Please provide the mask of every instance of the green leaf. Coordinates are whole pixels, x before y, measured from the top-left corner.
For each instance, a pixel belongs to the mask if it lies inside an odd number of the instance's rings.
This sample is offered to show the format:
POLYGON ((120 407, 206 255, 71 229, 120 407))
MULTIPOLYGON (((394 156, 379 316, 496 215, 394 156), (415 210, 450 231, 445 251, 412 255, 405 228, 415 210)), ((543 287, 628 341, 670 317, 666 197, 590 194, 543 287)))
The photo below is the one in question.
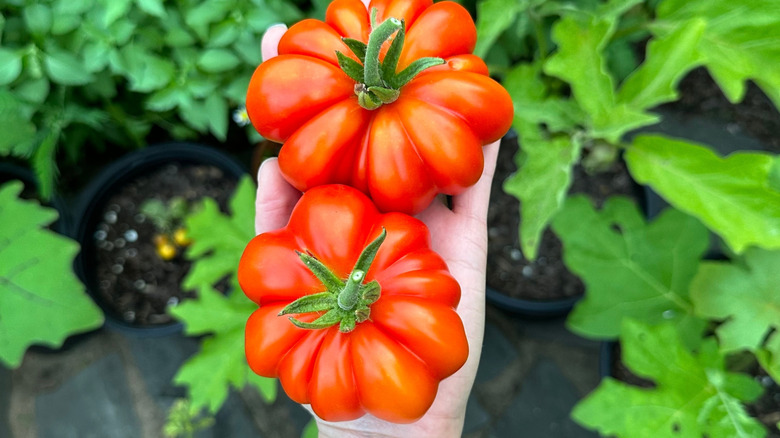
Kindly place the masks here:
POLYGON ((155 16, 159 18, 166 18, 166 13, 165 9, 163 5, 163 0, 136 0, 136 3, 140 9, 150 15, 155 16))
POLYGON ((249 83, 252 75, 245 75, 237 75, 223 91, 224 95, 234 104, 244 105, 249 83))
POLYGON ((780 192, 780 156, 775 156, 773 163, 770 168, 769 174, 768 181, 769 188, 775 191, 780 192))
POLYGON ((719 262, 703 262, 691 286, 691 297, 695 306, 696 314, 706 318, 726 321, 715 329, 722 349, 727 352, 745 349, 753 351, 759 348, 763 340, 772 329, 780 330, 780 294, 777 289, 780 282, 780 251, 769 251, 756 248, 750 248, 742 254, 741 259, 735 263, 719 262))
POLYGON ((51 33, 54 35, 63 35, 68 33, 79 27, 83 23, 83 19, 80 15, 70 14, 57 14, 53 16, 53 20, 51 28, 51 33))
POLYGON ((67 14, 80 15, 88 11, 94 7, 95 0, 56 0, 54 3, 54 9, 55 15, 67 14))
POLYGON ((87 42, 82 50, 83 50, 85 68, 92 73, 97 73, 105 68, 109 61, 109 54, 112 48, 111 46, 101 41, 87 42))
POLYGON ((540 137, 523 136, 521 142, 521 159, 515 161, 522 162, 518 171, 510 176, 503 184, 504 191, 518 198, 522 203, 520 227, 520 242, 524 256, 530 260, 535 260, 542 233, 546 228, 549 222, 562 206, 567 192, 572 180, 571 169, 579 158, 581 145, 565 135, 546 139, 540 137))
POLYGON ((622 85, 617 97, 618 102, 628 104, 635 108, 642 109, 649 109, 659 104, 676 100, 678 96, 676 89, 677 84, 686 73, 701 63, 701 57, 698 51, 698 47, 707 23, 700 19, 692 19, 689 23, 664 37, 651 40, 647 48, 647 57, 643 63, 622 85))
POLYGON ((513 100, 515 117, 514 127, 523 135, 524 127, 530 124, 544 124, 550 132, 572 131, 576 126, 584 124, 586 117, 575 101, 551 94, 541 76, 541 64, 520 64, 513 68, 506 76, 503 83, 513 100))
POLYGON ((36 79, 29 79, 22 82, 14 89, 14 94, 20 99, 29 103, 39 104, 46 100, 47 96, 49 95, 50 85, 49 80, 44 77, 36 79))
POLYGON ((209 24, 223 20, 226 15, 234 8, 234 2, 230 0, 208 0, 198 4, 194 7, 187 10, 185 16, 185 22, 204 42, 208 40, 208 30, 209 24))
POLYGON ((234 21, 230 20, 221 23, 216 26, 212 32, 207 45, 209 47, 224 47, 230 45, 237 39, 240 34, 240 28, 234 21))
MULTIPOLYGON (((205 406, 211 413, 216 413, 225 401, 231 386, 239 390, 248 382, 257 387, 269 385, 268 383, 249 377, 253 375, 246 362, 244 351, 244 324, 250 315, 258 306, 246 298, 240 290, 235 289, 228 298, 208 287, 200 289, 198 299, 186 301, 170 310, 173 315, 185 324, 185 333, 191 335, 214 334, 203 342, 201 350, 181 367, 174 378, 175 384, 187 386, 192 403, 192 409, 196 412, 205 406)), ((264 396, 271 399, 269 391, 266 387, 264 396)))
POLYGON ((318 438, 318 430, 316 421, 312 418, 307 424, 304 429, 302 433, 301 438, 318 438))
POLYGON ((50 199, 54 192, 55 184, 55 180, 57 176, 57 169, 55 159, 55 155, 61 132, 59 126, 54 125, 39 132, 37 137, 41 139, 32 157, 32 164, 39 182, 38 190, 42 198, 46 200, 50 199))
POLYGON ((229 112, 226 100, 218 94, 215 93, 206 98, 205 105, 209 122, 209 127, 212 134, 219 140, 223 142, 226 140, 228 125, 229 112))
POLYGON ((104 319, 102 313, 87 296, 84 288, 72 271, 73 260, 79 249, 78 244, 45 228, 57 218, 56 210, 41 207, 37 202, 18 199, 22 186, 21 182, 15 181, 0 186, 0 253, 0 362, 10 367, 18 366, 27 347, 32 344, 41 344, 57 348, 70 335, 99 327, 104 319))
POLYGON ((260 376, 251 371, 247 379, 247 383, 251 385, 257 389, 265 401, 269 403, 273 402, 276 398, 278 391, 278 386, 277 379, 260 376))
POLYGON ((0 85, 7 85, 9 84, 19 77, 22 70, 22 53, 16 50, 12 50, 0 47, 0 85))
POLYGON ((691 18, 706 19, 707 25, 698 48, 704 58, 704 62, 712 76, 730 100, 735 103, 741 100, 745 94, 747 80, 752 79, 773 98, 776 106, 780 107, 780 94, 776 90, 780 89, 780 74, 774 61, 780 58, 780 11, 775 0, 738 1, 728 0, 664 0, 657 9, 657 21, 651 30, 658 35, 664 35, 687 25, 691 18))
POLYGON ((768 339, 764 347, 760 349, 755 353, 761 365, 773 379, 776 382, 780 382, 780 332, 775 332, 768 339))
POLYGON ((227 49, 208 49, 202 53, 197 62, 198 66, 205 71, 211 73, 218 73, 227 71, 232 69, 239 65, 240 59, 231 51, 227 49))
POLYGON ((106 29, 121 17, 126 16, 132 5, 132 0, 103 0, 104 13, 102 19, 102 24, 106 29))
POLYGON ((179 114, 186 124, 201 133, 205 133, 209 127, 209 122, 204 102, 200 100, 187 99, 187 102, 180 102, 179 110, 179 114))
POLYGON ((184 289, 194 289, 213 284, 228 275, 233 276, 233 283, 238 283, 235 279, 239 260, 247 243, 254 237, 254 208, 255 186, 250 177, 243 177, 239 183, 230 201, 231 216, 223 215, 215 202, 210 197, 203 200, 199 209, 186 219, 186 226, 193 242, 186 253, 187 258, 194 261, 192 268, 181 284, 184 289))
POLYGON ((27 27, 33 35, 42 36, 50 31, 52 24, 52 11, 46 4, 35 3, 23 8, 22 14, 27 27))
POLYGON ((741 402, 751 402, 761 394, 762 387, 746 375, 727 372, 724 367, 724 357, 718 352, 716 343, 710 339, 703 344, 698 354, 694 355, 684 347, 674 327, 667 325, 652 327, 635 322, 626 322, 622 328, 621 341, 624 363, 637 374, 655 382, 656 388, 646 389, 628 385, 610 378, 604 379, 597 389, 575 407, 571 417, 585 427, 598 430, 602 435, 637 438, 652 438, 672 436, 679 438, 756 438, 766 436, 766 431, 759 421, 747 414, 741 402))
POLYGON ((239 37, 232 47, 245 63, 254 66, 259 65, 262 61, 262 54, 261 45, 256 43, 256 37, 252 32, 245 30, 239 37))
POLYGON ((145 93, 161 89, 171 82, 176 72, 176 68, 172 62, 149 52, 142 45, 129 45, 122 49, 123 64, 125 67, 125 76, 129 79, 131 90, 145 93))
POLYGON ((569 83, 574 96, 581 107, 589 117, 590 136, 605 139, 615 144, 624 133, 630 130, 658 122, 658 117, 646 114, 625 104, 616 103, 613 78, 607 70, 603 51, 615 28, 615 17, 591 17, 585 20, 580 17, 566 16, 554 25, 552 33, 553 40, 558 44, 558 51, 550 57, 544 67, 544 71, 569 83))
POLYGON ((508 28, 515 20, 518 14, 526 10, 528 6, 528 2, 521 2, 518 0, 485 0, 477 3, 477 18, 476 22, 477 36, 477 43, 473 53, 481 58, 484 58, 500 34, 508 28))
POLYGON ((780 247, 780 192, 770 189, 768 181, 774 157, 768 154, 739 152, 722 159, 707 148, 693 143, 656 136, 638 136, 627 150, 625 157, 630 172, 637 182, 649 185, 673 206, 700 219, 709 228, 720 235, 735 252, 743 252, 747 246, 754 245, 770 249, 780 247))
POLYGON ((698 221, 675 210, 666 210, 651 224, 646 223, 635 205, 626 198, 610 198, 598 213, 584 196, 574 196, 568 199, 553 221, 553 229, 564 244, 564 263, 573 272, 581 277, 586 286, 586 296, 577 304, 567 320, 568 327, 577 333, 592 338, 617 337, 622 319, 633 318, 646 323, 656 323, 669 320, 675 322, 688 340, 698 336, 703 323, 695 318, 689 296, 689 285, 696 271, 699 260, 709 244, 707 231, 698 221))
POLYGON ((175 108, 185 102, 189 99, 186 89, 178 86, 171 86, 155 92, 145 101, 145 107, 150 110, 160 112, 167 111, 175 108))
POLYGON ((85 85, 89 83, 93 80, 93 75, 87 71, 83 63, 77 57, 70 53, 57 49, 50 49, 43 55, 44 67, 49 78, 54 82, 64 85, 76 86, 77 85, 85 85))
POLYGON ((22 105, 13 94, 4 90, 0 90, 0 131, 4 134, 0 136, 0 156, 4 156, 11 155, 23 157, 27 155, 32 151, 24 147, 36 133, 36 126, 22 115, 22 105))

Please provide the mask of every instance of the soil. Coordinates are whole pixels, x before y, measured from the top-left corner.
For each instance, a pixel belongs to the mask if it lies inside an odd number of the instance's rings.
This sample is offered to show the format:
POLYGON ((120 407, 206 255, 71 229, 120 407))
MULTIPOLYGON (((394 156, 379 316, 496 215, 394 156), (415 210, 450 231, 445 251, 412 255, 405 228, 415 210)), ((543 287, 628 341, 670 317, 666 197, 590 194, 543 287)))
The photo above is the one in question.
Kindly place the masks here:
MULTIPOLYGON (((506 137, 502 140, 495 176, 493 180, 488 215, 488 243, 487 284, 492 288, 514 298, 537 301, 553 301, 584 294, 584 286, 579 278, 567 270, 562 261, 562 244, 551 230, 546 230, 541 239, 537 259, 532 262, 524 258, 519 246, 519 231, 520 205, 517 199, 503 191, 502 184, 516 169, 514 157, 518 149, 517 138, 506 137)), ((570 193, 586 193, 599 208, 608 196, 623 195, 636 198, 637 190, 622 161, 617 161, 611 170, 596 174, 589 174, 579 165, 574 167, 574 176, 570 193)))
MULTIPOLYGON (((758 419, 769 431, 766 438, 780 438, 780 431, 777 426, 780 421, 780 386, 755 362, 746 372, 752 376, 764 389, 762 396, 754 402, 746 405, 747 414, 758 419)), ((656 385, 651 381, 637 376, 626 367, 621 360, 621 352, 620 345, 615 343, 612 350, 610 375, 618 380, 631 385, 646 388, 652 388, 656 385)))
POLYGON ((180 284, 190 267, 190 263, 183 256, 181 247, 173 259, 165 261, 157 253, 154 237, 160 233, 151 220, 140 212, 140 207, 146 200, 155 198, 167 205, 173 197, 183 197, 190 206, 203 197, 213 197, 224 211, 237 182, 214 165, 168 164, 129 182, 107 198, 100 212, 101 218, 92 232, 95 248, 96 260, 84 262, 95 267, 97 291, 105 308, 118 319, 134 325, 149 326, 169 324, 173 320, 166 312, 167 307, 173 306, 194 294, 180 290, 180 284))

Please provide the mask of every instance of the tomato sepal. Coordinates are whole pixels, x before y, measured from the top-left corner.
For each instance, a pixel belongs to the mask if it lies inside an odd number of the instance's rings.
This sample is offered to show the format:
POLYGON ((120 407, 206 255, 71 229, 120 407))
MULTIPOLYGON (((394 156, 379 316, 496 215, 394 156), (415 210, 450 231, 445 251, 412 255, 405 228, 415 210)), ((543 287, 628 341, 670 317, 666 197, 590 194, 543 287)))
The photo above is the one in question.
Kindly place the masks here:
POLYGON ((333 271, 311 255, 297 251, 298 256, 304 264, 321 282, 326 290, 322 292, 306 295, 290 303, 279 312, 278 316, 293 314, 303 314, 317 312, 325 312, 312 322, 303 322, 293 317, 289 317, 290 322, 297 327, 305 329, 325 329, 338 324, 341 332, 347 333, 355 329, 356 325, 369 319, 370 315, 370 306, 381 297, 381 287, 375 279, 365 284, 363 282, 380 247, 387 235, 387 230, 383 227, 380 235, 363 249, 352 271, 346 279, 342 281, 333 271))

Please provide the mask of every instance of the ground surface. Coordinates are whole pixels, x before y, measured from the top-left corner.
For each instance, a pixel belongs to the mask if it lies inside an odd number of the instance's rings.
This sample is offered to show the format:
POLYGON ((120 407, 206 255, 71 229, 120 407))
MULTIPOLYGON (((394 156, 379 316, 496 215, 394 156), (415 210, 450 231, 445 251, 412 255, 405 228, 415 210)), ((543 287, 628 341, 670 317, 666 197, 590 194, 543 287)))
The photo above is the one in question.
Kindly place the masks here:
MULTIPOLYGON (((139 338, 103 329, 83 338, 66 351, 55 353, 36 351, 28 352, 21 367, 14 372, 0 368, 0 408, 5 415, 0 422, 0 436, 20 438, 112 438, 160 438, 165 412, 175 399, 184 395, 183 389, 172 385, 171 380, 180 364, 198 349, 197 340, 178 335, 156 338, 139 338)), ((469 400, 464 437, 518 437, 581 438, 596 436, 580 428, 568 418, 572 405, 599 383, 598 364, 599 344, 581 339, 566 331, 561 320, 524 321, 489 306, 482 358, 475 387, 469 400)), ((214 428, 197 435, 202 438, 263 437, 298 437, 309 418, 309 414, 281 393, 278 400, 270 406, 263 403, 256 392, 247 390, 231 395, 217 417, 214 428)))

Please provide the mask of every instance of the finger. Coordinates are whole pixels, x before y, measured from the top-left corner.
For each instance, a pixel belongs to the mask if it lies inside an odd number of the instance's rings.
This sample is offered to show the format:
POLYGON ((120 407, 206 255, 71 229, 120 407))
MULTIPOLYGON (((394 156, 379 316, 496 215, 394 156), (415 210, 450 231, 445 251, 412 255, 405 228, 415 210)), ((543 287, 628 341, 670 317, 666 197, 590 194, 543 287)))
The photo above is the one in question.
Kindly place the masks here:
POLYGON ((300 192, 284 180, 280 172, 277 158, 270 158, 262 163, 258 172, 258 185, 256 203, 256 215, 255 226, 257 234, 278 229, 286 225, 288 221, 293 208, 301 196, 300 192))
POLYGON ((453 210, 456 214, 469 216, 483 220, 486 220, 493 176, 494 176, 500 143, 500 140, 483 147, 484 157, 484 166, 482 175, 476 184, 465 191, 461 194, 453 197, 453 210))
POLYGON ((262 39, 261 44, 262 59, 265 61, 278 55, 278 45, 282 36, 287 30, 287 26, 283 24, 276 24, 267 28, 267 29, 262 39))
POLYGON ((364 4, 367 9, 368 9, 369 5, 371 0, 361 0, 364 4))

